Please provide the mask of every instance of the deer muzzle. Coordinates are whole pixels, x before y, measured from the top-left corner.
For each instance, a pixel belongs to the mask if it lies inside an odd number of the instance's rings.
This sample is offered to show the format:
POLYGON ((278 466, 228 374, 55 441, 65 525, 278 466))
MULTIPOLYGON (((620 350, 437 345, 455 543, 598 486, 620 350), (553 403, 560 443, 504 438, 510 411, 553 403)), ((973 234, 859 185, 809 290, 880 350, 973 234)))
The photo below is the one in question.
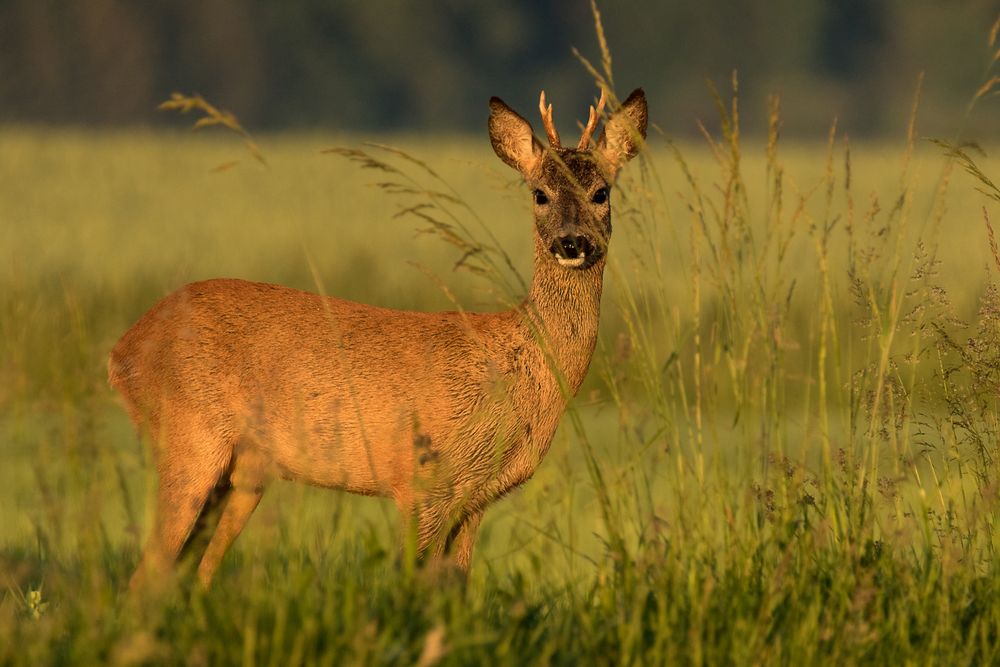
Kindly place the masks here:
POLYGON ((555 239, 550 247, 550 251, 561 266, 572 268, 588 268, 601 257, 601 250, 590 237, 580 234, 565 234, 555 239))

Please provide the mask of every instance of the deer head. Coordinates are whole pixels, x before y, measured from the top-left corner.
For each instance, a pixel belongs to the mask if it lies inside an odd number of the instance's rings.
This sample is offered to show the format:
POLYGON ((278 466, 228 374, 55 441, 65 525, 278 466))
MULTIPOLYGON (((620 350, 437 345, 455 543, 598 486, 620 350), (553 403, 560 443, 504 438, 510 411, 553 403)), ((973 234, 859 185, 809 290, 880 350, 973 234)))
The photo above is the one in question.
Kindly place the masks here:
POLYGON ((591 107, 589 119, 576 148, 563 148, 552 120, 552 106, 546 106, 544 90, 540 98, 540 110, 549 145, 545 147, 534 135, 531 125, 496 96, 490 102, 489 133, 494 150, 503 161, 520 172, 532 192, 536 233, 542 247, 547 248, 553 262, 569 270, 585 270, 603 267, 611 232, 611 188, 618 170, 638 152, 647 127, 647 106, 643 91, 637 88, 609 118, 599 139, 592 145, 591 139, 607 100, 603 91, 597 108, 591 107))

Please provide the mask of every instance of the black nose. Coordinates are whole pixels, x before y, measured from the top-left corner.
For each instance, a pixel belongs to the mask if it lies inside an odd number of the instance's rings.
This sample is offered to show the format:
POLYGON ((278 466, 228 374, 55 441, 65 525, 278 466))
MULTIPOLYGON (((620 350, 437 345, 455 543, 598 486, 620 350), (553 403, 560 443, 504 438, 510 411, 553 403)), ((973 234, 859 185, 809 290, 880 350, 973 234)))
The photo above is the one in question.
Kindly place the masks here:
POLYGON ((551 251, 555 254, 566 259, 576 259, 582 257, 591 257, 594 253, 594 246, 590 239, 585 236, 579 235, 566 235, 558 238, 552 244, 551 251))

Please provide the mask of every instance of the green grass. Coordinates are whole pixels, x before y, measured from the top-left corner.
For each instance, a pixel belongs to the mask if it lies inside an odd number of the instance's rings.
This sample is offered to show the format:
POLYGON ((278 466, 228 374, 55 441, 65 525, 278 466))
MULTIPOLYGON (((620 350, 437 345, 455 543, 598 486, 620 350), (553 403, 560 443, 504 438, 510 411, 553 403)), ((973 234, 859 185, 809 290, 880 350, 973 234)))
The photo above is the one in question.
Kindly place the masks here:
MULTIPOLYGON (((468 243, 497 243, 523 278, 530 277, 531 226, 527 195, 485 139, 392 137, 391 142, 429 164, 465 204, 425 194, 445 186, 417 164, 372 147, 364 149, 402 172, 365 169, 320 149, 357 145, 360 139, 313 134, 256 137, 269 165, 261 168, 229 136, 132 131, 95 133, 0 127, 0 231, 0 663, 319 664, 633 664, 988 664, 1000 660, 1000 566, 996 564, 998 403, 1000 307, 983 206, 997 223, 997 208, 939 147, 918 139, 866 144, 749 142, 722 133, 716 153, 698 141, 672 148, 656 136, 641 164, 630 165, 615 200, 615 224, 599 346, 590 374, 535 478, 486 513, 467 590, 429 589, 396 569, 393 508, 384 501, 282 484, 269 491, 208 593, 184 589, 164 605, 137 612, 124 606, 123 591, 149 523, 150 462, 105 383, 105 357, 118 336, 156 300, 184 282, 218 275, 272 281, 400 309, 497 308, 518 294, 501 253, 479 253, 502 268, 485 276, 455 266, 464 253, 437 234, 416 234, 427 222, 396 212, 419 201, 468 243), (372 182, 412 182, 414 193, 400 195, 372 182), (241 163, 217 174, 210 169, 235 159, 241 163)), ((996 159, 976 158, 985 175, 1000 174, 996 159)))

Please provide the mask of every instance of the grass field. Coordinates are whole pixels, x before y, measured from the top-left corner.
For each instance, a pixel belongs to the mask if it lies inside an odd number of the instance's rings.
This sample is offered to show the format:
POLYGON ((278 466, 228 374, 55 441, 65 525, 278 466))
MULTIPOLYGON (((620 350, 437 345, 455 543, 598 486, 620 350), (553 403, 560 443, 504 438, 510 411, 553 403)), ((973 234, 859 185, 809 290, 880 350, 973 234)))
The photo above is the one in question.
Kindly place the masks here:
MULTIPOLYGON (((400 171, 369 169, 321 149, 360 145, 360 138, 296 133, 256 137, 269 166, 261 167, 228 135, 0 128, 0 504, 0 664, 81 663, 306 664, 995 664, 1000 658, 1000 566, 996 562, 1000 493, 996 468, 1000 427, 1000 267, 983 212, 1000 221, 992 191, 903 122, 897 138, 876 143, 747 141, 721 131, 715 147, 651 137, 649 154, 628 168, 614 199, 615 228, 604 298, 601 341, 588 378, 534 479, 487 512, 467 589, 430 590, 396 568, 394 509, 382 501, 279 483, 269 492, 208 592, 183 589, 164 606, 133 613, 121 601, 150 519, 150 458, 106 386, 105 359, 116 338, 156 300, 184 282, 220 275, 275 282, 400 309, 499 308, 520 296, 519 280, 531 278, 529 196, 482 138, 391 138, 438 173, 375 146, 362 149, 400 171), (397 212, 418 203, 448 230, 419 234, 429 221, 397 212)), ((998 180, 998 160, 972 155, 983 173, 998 180)))

